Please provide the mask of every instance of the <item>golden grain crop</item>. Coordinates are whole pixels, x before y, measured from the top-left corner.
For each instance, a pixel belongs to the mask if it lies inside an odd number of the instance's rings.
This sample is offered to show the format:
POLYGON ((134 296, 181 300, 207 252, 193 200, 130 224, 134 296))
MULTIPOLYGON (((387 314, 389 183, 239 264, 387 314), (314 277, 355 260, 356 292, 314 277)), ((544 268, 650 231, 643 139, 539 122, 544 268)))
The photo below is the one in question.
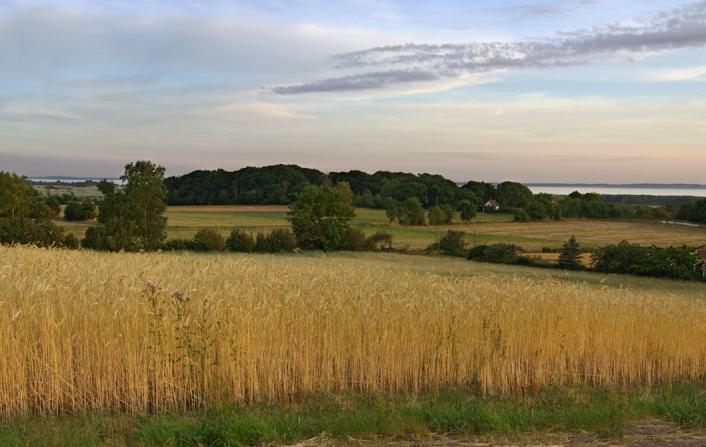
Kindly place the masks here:
POLYGON ((114 254, 0 246, 0 411, 5 418, 22 414, 94 411, 157 412, 236 402, 298 398, 312 392, 353 390, 375 393, 416 392, 469 385, 484 393, 522 393, 545 386, 584 383, 617 386, 647 385, 703 378, 706 371, 706 301, 610 288, 602 289, 564 282, 492 277, 455 277, 371 268, 343 260, 264 256, 141 254, 114 254))

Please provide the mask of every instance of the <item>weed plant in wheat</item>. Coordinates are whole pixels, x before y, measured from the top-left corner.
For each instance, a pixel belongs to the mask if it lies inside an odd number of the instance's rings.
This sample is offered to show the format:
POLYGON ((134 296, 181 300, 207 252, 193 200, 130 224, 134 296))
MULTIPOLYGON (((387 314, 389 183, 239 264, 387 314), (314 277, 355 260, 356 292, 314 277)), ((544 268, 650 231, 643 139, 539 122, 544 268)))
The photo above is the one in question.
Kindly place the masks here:
POLYGON ((297 400, 321 392, 357 392, 369 394, 416 393, 452 388, 481 393, 523 395, 550 386, 590 385, 631 388, 702 379, 706 370, 706 301, 659 292, 597 287, 558 281, 506 276, 447 276, 366 266, 345 258, 245 255, 116 254, 0 246, 0 412, 5 418, 22 415, 116 411, 138 414, 180 411, 232 403, 297 400))

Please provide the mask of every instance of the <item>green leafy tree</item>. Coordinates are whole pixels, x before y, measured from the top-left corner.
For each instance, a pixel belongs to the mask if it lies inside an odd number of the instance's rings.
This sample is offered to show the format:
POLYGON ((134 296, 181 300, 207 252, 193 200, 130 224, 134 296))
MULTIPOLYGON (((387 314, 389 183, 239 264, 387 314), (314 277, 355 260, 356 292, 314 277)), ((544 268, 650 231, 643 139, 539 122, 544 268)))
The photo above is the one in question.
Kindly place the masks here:
POLYGON ((385 198, 383 203, 387 219, 391 223, 395 221, 399 216, 399 208, 397 202, 388 196, 387 198, 385 198))
POLYGON ((0 172, 0 217, 8 217, 12 219, 18 218, 21 219, 29 216, 32 211, 33 205, 35 199, 33 187, 27 182, 25 178, 12 173, 0 172))
POLYGON ((459 212, 462 220, 467 223, 471 221, 477 214, 476 207, 471 201, 467 200, 462 200, 458 205, 459 212))
POLYGON ((445 216, 444 212, 440 206, 434 206, 429 210, 428 215, 428 220, 430 225, 441 225, 445 223, 445 216))
POLYGON ((96 217, 96 207, 92 202, 88 201, 82 202, 72 202, 67 205, 64 210, 64 219, 68 221, 83 221, 93 219, 96 217))
POLYGON ((404 201, 400 208, 398 218, 401 225, 425 225, 425 212, 420 201, 415 197, 410 197, 404 201))
POLYGON ((113 182, 103 181, 97 185, 103 196, 98 205, 99 209, 98 217, 99 229, 85 236, 89 239, 84 246, 101 249, 130 251, 139 248, 154 250, 161 246, 166 237, 166 218, 162 215, 166 209, 166 190, 163 182, 164 168, 147 161, 140 161, 126 165, 124 174, 121 178, 125 184, 124 188, 119 190, 113 182))
POLYGON ((166 201, 167 193, 164 183, 164 168, 156 165, 149 161, 137 161, 126 166, 124 174, 121 178, 126 184, 124 193, 135 213, 135 227, 137 242, 139 246, 147 250, 157 249, 166 237, 166 219, 163 215, 166 210, 166 201))
POLYGON ((306 249, 338 250, 342 248, 351 221, 355 215, 350 188, 342 187, 333 188, 325 186, 307 186, 290 206, 288 217, 299 246, 306 249))
POLYGON ((230 234, 226 242, 226 246, 229 251, 238 252, 252 252, 254 247, 254 240, 252 234, 239 229, 233 229, 230 234))
POLYGON ((214 229, 206 228, 207 229, 202 229, 197 232, 194 237, 194 247, 200 251, 224 251, 226 247, 226 241, 220 233, 214 229))
POLYGON ((582 268, 581 260, 582 250, 574 235, 563 245, 558 262, 560 268, 571 270, 576 270, 582 268))
POLYGON ((534 199, 531 190, 521 183, 511 182, 503 182, 496 187, 496 197, 502 207, 524 208, 527 209, 534 199))

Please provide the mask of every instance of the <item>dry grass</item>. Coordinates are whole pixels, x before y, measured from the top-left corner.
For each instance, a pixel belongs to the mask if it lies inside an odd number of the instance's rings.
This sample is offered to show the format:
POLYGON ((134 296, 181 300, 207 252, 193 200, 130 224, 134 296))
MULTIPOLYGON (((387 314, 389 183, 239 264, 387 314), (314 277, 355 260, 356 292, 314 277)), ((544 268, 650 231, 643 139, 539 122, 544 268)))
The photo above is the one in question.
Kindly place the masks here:
POLYGON ((518 278, 499 281, 494 276, 456 277, 367 267, 344 259, 218 255, 116 254, 0 247, 0 411, 4 418, 29 413, 121 411, 137 414, 187 409, 221 403, 295 399, 313 392, 357 390, 372 393, 412 393, 449 387, 476 387, 480 392, 523 394, 547 385, 592 384, 627 387, 703 378, 706 371, 706 301, 656 293, 518 278))

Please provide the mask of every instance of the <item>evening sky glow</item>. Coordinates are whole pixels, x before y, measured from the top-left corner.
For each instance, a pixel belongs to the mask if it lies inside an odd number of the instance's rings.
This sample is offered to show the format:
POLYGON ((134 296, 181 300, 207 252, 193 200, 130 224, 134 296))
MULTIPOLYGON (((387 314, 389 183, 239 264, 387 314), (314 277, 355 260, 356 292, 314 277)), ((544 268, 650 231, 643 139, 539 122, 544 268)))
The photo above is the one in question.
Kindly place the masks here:
POLYGON ((0 1, 0 169, 31 175, 117 176, 126 162, 147 158, 164 165, 171 175, 198 169, 236 169, 248 165, 294 163, 323 170, 378 169, 439 173, 455 180, 479 179, 493 181, 706 183, 706 2, 627 0, 402 1, 358 0, 345 2, 305 0, 287 1, 0 1))

